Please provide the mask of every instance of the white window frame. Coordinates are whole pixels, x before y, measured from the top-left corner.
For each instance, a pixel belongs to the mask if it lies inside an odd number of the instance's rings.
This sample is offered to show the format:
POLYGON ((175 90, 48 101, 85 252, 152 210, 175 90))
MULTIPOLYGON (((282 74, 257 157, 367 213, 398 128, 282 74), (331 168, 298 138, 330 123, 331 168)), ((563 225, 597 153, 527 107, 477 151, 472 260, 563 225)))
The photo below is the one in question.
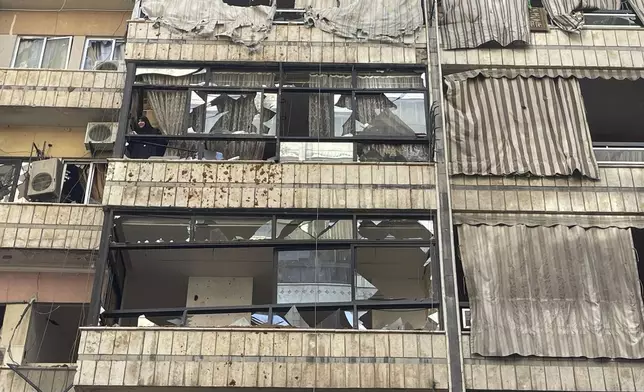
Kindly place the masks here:
POLYGON ((87 58, 87 54, 90 42, 93 41, 112 41, 112 46, 110 55, 110 59, 104 61, 114 61, 114 56, 116 48, 117 43, 125 44, 125 39, 119 38, 107 38, 94 37, 90 38, 86 38, 83 53, 81 64, 81 70, 89 70, 85 69, 85 65, 87 58))
POLYGON ((67 39, 69 42, 66 58, 65 65, 62 69, 68 69, 69 63, 73 41, 73 36, 19 36, 17 42, 15 46, 11 64, 11 68, 16 68, 16 63, 18 51, 22 40, 35 40, 40 39, 44 40, 39 59, 38 67, 33 69, 42 69, 43 59, 44 61, 44 55, 48 41, 53 40, 67 39))
POLYGON ((98 161, 94 160, 90 161, 69 159, 71 160, 63 160, 63 172, 61 181, 60 185, 58 202, 63 204, 63 196, 62 191, 65 180, 64 176, 67 170, 67 165, 88 165, 89 169, 88 178, 82 205, 90 205, 91 197, 91 193, 94 179, 96 173, 97 165, 107 165, 107 161, 98 161))

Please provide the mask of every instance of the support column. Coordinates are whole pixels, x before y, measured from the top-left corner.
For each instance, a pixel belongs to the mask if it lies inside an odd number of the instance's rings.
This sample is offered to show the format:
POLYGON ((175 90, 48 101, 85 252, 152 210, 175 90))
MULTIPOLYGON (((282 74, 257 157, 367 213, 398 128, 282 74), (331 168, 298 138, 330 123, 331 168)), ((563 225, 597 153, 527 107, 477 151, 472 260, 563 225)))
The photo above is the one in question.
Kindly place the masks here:
POLYGON ((459 309, 454 248, 450 182, 448 167, 449 161, 448 143, 443 129, 443 101, 441 59, 440 52, 440 34, 438 24, 437 0, 425 0, 428 60, 430 73, 428 79, 433 111, 432 122, 432 128, 435 136, 435 154, 437 207, 438 245, 441 276, 442 298, 442 311, 447 343, 447 356, 450 386, 450 391, 457 392, 465 392, 463 369, 463 361, 461 345, 460 309, 459 309))
POLYGON ((113 223, 113 212, 110 208, 105 208, 103 224, 101 234, 98 258, 95 267, 95 273, 87 321, 87 325, 92 326, 97 326, 99 322, 100 309, 103 301, 103 292, 106 276, 111 238, 113 223))
POLYGON ((5 351, 2 365, 13 364, 22 365, 28 334, 29 326, 30 326, 32 310, 31 303, 9 304, 6 305, 4 320, 0 334, 0 341, 5 351))
POLYGON ((126 75, 123 93, 122 105, 119 112, 118 123, 118 130, 112 156, 115 158, 123 158, 125 151, 125 145, 126 141, 125 136, 128 131, 130 122, 129 123, 132 100, 132 96, 133 86, 136 75, 136 64, 129 62, 126 65, 126 75))

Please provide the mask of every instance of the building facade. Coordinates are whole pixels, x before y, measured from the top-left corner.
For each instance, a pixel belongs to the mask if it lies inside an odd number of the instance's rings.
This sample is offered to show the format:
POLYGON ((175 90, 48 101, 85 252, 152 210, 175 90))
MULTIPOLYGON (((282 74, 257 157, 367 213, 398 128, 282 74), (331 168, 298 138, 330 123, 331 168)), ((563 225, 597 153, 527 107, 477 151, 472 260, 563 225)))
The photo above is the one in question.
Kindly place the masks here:
POLYGON ((202 391, 216 388, 339 389, 618 391, 644 391, 644 267, 638 256, 644 248, 644 153, 640 114, 644 104, 644 3, 640 0, 590 0, 580 5, 560 0, 396 0, 175 0, 65 1, 0 1, 0 295, 1 392, 202 391))

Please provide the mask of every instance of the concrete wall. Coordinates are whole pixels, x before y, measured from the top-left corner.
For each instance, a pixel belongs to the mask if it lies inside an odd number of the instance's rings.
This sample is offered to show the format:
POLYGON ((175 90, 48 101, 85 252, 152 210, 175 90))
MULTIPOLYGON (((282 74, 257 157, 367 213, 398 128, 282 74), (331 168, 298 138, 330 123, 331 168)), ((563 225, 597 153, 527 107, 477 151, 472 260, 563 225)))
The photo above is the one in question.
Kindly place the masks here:
POLYGON ((0 35, 42 35, 65 36, 85 36, 118 37, 124 36, 127 26, 127 20, 131 15, 131 11, 98 12, 84 11, 69 11, 63 12, 41 11, 6 11, 0 11, 0 35))
POLYGON ((442 50, 442 65, 467 65, 473 68, 480 66, 514 66, 541 67, 545 66, 619 68, 640 68, 644 66, 644 29, 594 29, 589 28, 582 30, 580 34, 568 34, 556 28, 547 33, 540 32, 531 34, 532 44, 524 48, 487 48, 455 50, 442 50))
POLYGON ((1 203, 0 208, 0 248, 40 248, 94 250, 98 249, 103 219, 103 212, 100 206, 92 206, 65 204, 21 204, 1 203))
POLYGON ((19 302, 24 302, 28 301, 32 298, 36 298, 38 302, 79 303, 89 303, 93 281, 93 274, 85 273, 43 272, 16 272, 2 271, 0 274, 0 303, 19 302))
POLYGON ((600 181, 569 177, 554 178, 524 177, 511 176, 505 177, 458 176, 452 177, 452 201, 454 210, 514 211, 587 212, 622 212, 635 213, 644 211, 644 168, 600 168, 600 181))
POLYGON ((25 303, 20 303, 16 304, 7 304, 5 311, 3 324, 0 330, 0 346, 4 352, 4 356, 2 364, 11 363, 21 364, 23 360, 30 323, 33 310, 29 304, 25 303))
POLYGON ((315 388, 365 388, 446 389, 448 385, 446 357, 446 340, 444 335, 424 332, 392 332, 370 333, 351 331, 324 331, 257 329, 241 329, 119 328, 82 328, 78 362, 79 370, 75 381, 76 391, 88 391, 100 385, 121 386, 165 386, 315 388))
POLYGON ((533 357, 527 358, 486 358, 471 354, 469 349, 470 339, 469 335, 463 335, 462 340, 464 360, 465 385, 467 389, 486 390, 529 390, 552 391, 556 390, 575 391, 644 391, 644 363, 640 361, 614 360, 572 359, 542 358, 533 357))
POLYGON ((183 162, 169 161, 111 160, 109 164, 103 203, 107 205, 166 206, 206 208, 379 208, 427 210, 436 208, 436 197, 434 192, 435 174, 433 164, 341 164, 319 163, 280 164, 261 162, 253 163, 213 161, 209 162, 187 161, 183 162))
POLYGON ((155 28, 153 24, 145 21, 134 21, 129 23, 126 51, 126 58, 140 60, 228 61, 276 61, 342 63, 394 63, 421 64, 426 62, 427 55, 425 30, 421 30, 414 36, 407 36, 396 43, 367 42, 347 39, 301 25, 275 25, 259 50, 252 52, 242 45, 232 43, 229 38, 211 39, 199 39, 193 35, 172 33, 165 27, 155 28))
MULTIPOLYGON (((75 368, 49 368, 21 367, 20 371, 26 375, 28 379, 35 383, 43 392, 62 392, 71 384, 74 378, 75 368)), ((31 392, 34 390, 23 379, 10 369, 3 366, 0 370, 0 391, 7 392, 31 392)))
POLYGON ((69 158, 76 158, 87 157, 87 152, 84 143, 86 128, 39 127, 29 126, 5 126, 0 128, 0 145, 2 149, 2 156, 7 156, 22 157, 29 156, 33 143, 40 148, 45 144, 52 146, 47 148, 47 154, 54 157, 69 158))
POLYGON ((36 106, 76 108, 120 109, 125 76, 122 72, 96 71, 63 71, 28 69, 0 69, 0 106, 36 106))

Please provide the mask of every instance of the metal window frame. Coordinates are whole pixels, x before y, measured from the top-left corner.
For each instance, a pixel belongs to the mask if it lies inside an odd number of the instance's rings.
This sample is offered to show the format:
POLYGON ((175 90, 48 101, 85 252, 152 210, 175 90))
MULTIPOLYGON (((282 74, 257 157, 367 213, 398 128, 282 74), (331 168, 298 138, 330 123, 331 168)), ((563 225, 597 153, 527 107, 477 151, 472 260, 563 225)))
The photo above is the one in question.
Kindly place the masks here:
POLYGON ((18 188, 18 184, 23 162, 28 161, 28 160, 21 158, 4 157, 0 157, 0 164, 5 165, 9 164, 13 166, 14 170, 13 177, 10 187, 10 193, 8 194, 9 200, 6 202, 14 202, 18 188))
POLYGON ((86 38, 85 40, 82 59, 81 62, 81 70, 91 70, 94 68, 85 68, 89 46, 91 41, 111 41, 111 51, 109 60, 105 61, 114 61, 114 55, 116 50, 116 46, 118 42, 125 43, 125 40, 120 38, 107 38, 94 37, 90 38, 86 38))
POLYGON ((87 184, 84 195, 82 205, 90 205, 91 194, 93 182, 96 174, 97 165, 104 164, 102 165, 107 165, 107 160, 91 160, 69 159, 63 159, 63 169, 62 179, 60 185, 58 202, 63 204, 63 196, 62 191, 65 180, 64 177, 67 169, 67 165, 89 165, 87 184))
MULTIPOLYGON (((39 58, 38 67, 34 68, 26 68, 29 69, 43 69, 42 64, 44 59, 44 55, 47 45, 50 40, 56 40, 67 39, 69 43, 67 50, 66 58, 64 67, 60 69, 68 69, 72 47, 73 40, 73 36, 19 36, 15 46, 11 63, 11 68, 16 68, 16 64, 17 56, 19 49, 22 40, 36 40, 43 39, 43 46, 41 50, 39 58)), ((53 69, 57 69, 59 68, 51 68, 53 69)))

